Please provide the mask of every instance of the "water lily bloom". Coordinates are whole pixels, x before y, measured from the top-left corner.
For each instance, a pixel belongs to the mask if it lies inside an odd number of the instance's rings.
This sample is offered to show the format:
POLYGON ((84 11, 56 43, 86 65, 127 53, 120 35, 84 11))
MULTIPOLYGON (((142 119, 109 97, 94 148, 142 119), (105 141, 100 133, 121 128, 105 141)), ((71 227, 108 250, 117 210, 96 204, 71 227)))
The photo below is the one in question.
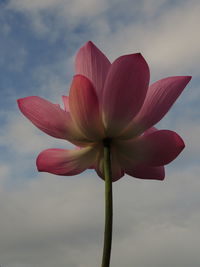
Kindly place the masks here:
POLYGON ((150 75, 148 64, 140 53, 125 55, 118 58, 111 64, 105 55, 91 42, 87 42, 78 52, 75 61, 75 74, 70 87, 69 96, 63 96, 64 110, 58 105, 36 96, 26 97, 18 100, 18 104, 21 111, 36 127, 51 136, 69 141, 76 146, 73 150, 63 149, 48 149, 41 152, 38 157, 36 162, 38 170, 59 175, 76 175, 89 168, 95 169, 98 175, 103 179, 103 145, 105 140, 109 140, 111 147, 112 182, 120 179, 126 173, 136 178, 164 180, 164 166, 174 160, 184 148, 184 143, 181 137, 175 132, 168 130, 158 130, 153 126, 163 118, 190 80, 191 76, 178 76, 165 78, 149 85, 150 75))

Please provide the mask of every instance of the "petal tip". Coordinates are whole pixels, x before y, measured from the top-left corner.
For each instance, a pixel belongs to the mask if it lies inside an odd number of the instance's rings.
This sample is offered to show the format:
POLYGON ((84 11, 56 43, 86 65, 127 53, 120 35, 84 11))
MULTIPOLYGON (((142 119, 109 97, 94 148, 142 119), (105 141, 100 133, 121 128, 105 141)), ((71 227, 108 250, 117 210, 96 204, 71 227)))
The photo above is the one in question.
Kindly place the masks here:
POLYGON ((137 53, 130 54, 130 56, 137 57, 142 59, 146 61, 144 57, 141 52, 137 52, 137 53))
POLYGON ((187 83, 189 83, 192 78, 192 76, 186 76, 187 80, 187 83))
POLYGON ((27 96, 29 97, 25 97, 18 99, 17 98, 17 103, 20 110, 23 112, 23 108, 24 104, 26 104, 27 101, 31 99, 29 98, 35 98, 35 96, 27 96))
POLYGON ((78 78, 81 79, 83 79, 81 78, 89 80, 87 77, 81 74, 76 74, 73 76, 73 80, 78 78))
POLYGON ((132 54, 139 57, 142 56, 143 57, 141 53, 139 52, 134 54, 132 54))
POLYGON ((18 106, 22 106, 21 105, 27 97, 23 97, 25 98, 21 98, 17 99, 17 102, 18 106))
MULTIPOLYGON (((177 146, 180 150, 180 152, 185 148, 185 144, 181 136, 176 133, 177 132, 170 131, 174 136, 175 142, 177 145, 177 146)), ((169 130, 168 131, 169 133, 169 130)))
POLYGON ((41 98, 37 96, 28 96, 26 97, 25 97, 17 99, 17 100, 18 105, 21 105, 25 102, 29 100, 41 98))
POLYGON ((36 165, 38 172, 44 172, 44 169, 42 168, 41 159, 41 155, 42 151, 37 157, 36 161, 36 165))
POLYGON ((19 98, 21 99, 17 99, 17 103, 20 110, 21 108, 21 104, 23 100, 23 98, 19 98))
POLYGON ((89 40, 86 44, 86 46, 94 46, 94 43, 93 42, 89 40))
POLYGON ((179 138, 178 142, 179 144, 180 151, 181 151, 185 148, 185 144, 182 138, 179 138))
POLYGON ((189 83, 192 78, 192 76, 174 76, 174 78, 178 80, 183 82, 184 84, 185 82, 185 86, 189 83))
POLYGON ((163 181, 165 178, 165 169, 163 167, 163 172, 161 173, 159 178, 156 180, 163 181))
POLYGON ((94 43, 93 42, 89 40, 89 41, 86 42, 80 49, 80 50, 83 49, 91 49, 95 47, 96 47, 94 43))
POLYGON ((129 58, 143 58, 144 59, 143 55, 139 52, 138 53, 134 53, 128 54, 123 55, 117 58, 116 60, 120 59, 120 60, 124 58, 124 59, 129 58))

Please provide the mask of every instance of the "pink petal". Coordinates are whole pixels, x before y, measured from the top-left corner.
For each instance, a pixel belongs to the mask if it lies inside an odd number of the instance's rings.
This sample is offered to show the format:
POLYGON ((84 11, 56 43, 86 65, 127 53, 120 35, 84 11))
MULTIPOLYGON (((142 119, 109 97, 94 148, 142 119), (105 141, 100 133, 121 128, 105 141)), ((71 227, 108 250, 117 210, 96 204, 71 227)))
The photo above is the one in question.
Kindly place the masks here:
POLYGON ((93 140, 98 140, 102 138, 104 134, 103 124, 101 120, 99 109, 99 105, 97 96, 93 86, 89 79, 81 75, 75 75, 70 89, 69 100, 70 111, 74 120, 83 133, 89 138, 93 140))
POLYGON ((161 130, 145 135, 143 135, 137 138, 130 140, 121 140, 115 141, 115 145, 117 149, 120 162, 125 169, 132 169, 133 166, 140 164, 144 164, 152 166, 162 166, 167 164, 174 160, 178 156, 185 146, 183 141, 180 136, 176 133, 172 131, 166 130, 161 130))
POLYGON ((102 95, 104 84, 109 68, 111 64, 105 55, 90 41, 89 41, 82 47, 80 49, 77 54, 75 62, 75 70, 76 74, 82 74, 82 75, 87 77, 92 83, 93 84, 100 102, 101 104, 102 95))
POLYGON ((190 80, 192 76, 178 76, 174 77, 171 77, 160 80, 154 83, 149 87, 145 100, 141 109, 137 115, 133 120, 130 125, 125 131, 123 135, 127 138, 131 138, 135 135, 142 133, 145 130, 159 122, 168 111, 181 93, 190 80))
POLYGON ((75 144, 79 145, 83 142, 89 141, 80 132, 75 126, 73 122, 69 113, 62 110, 59 106, 48 101, 42 98, 35 96, 31 96, 19 99, 18 100, 18 104, 19 108, 24 115, 37 127, 41 130, 49 135, 57 138, 66 139, 71 142, 75 144), (75 142, 79 140, 81 142, 75 142))
MULTIPOLYGON (((118 161, 116 152, 114 147, 112 147, 111 150, 111 157, 112 181, 114 182, 118 180, 124 176, 124 171, 121 167, 119 161, 118 161)), ((96 162, 93 168, 95 169, 100 178, 103 178, 101 179, 105 180, 104 175, 104 170, 103 153, 103 149, 102 149, 99 154, 96 162)))
POLYGON ((111 156, 112 176, 112 180, 115 181, 116 181, 123 177, 125 173, 121 166, 117 157, 117 155, 116 150, 114 146, 112 146, 111 149, 111 156))
POLYGON ((59 175, 75 175, 80 173, 87 169, 95 161, 97 153, 97 148, 89 147, 85 147, 87 148, 71 150, 59 149, 48 149, 41 152, 38 157, 36 163, 38 170, 39 171, 43 172, 47 172, 59 175))
POLYGON ((131 176, 142 179, 149 179, 160 180, 164 180, 165 175, 165 171, 164 166, 154 167, 149 166, 142 164, 144 165, 140 164, 142 165, 137 165, 132 168, 133 169, 126 170, 126 173, 131 176))
POLYGON ((148 135, 157 131, 159 130, 155 127, 152 127, 148 129, 144 132, 144 135, 148 135))
POLYGON ((66 112, 70 112, 69 107, 69 96, 64 96, 63 94, 62 98, 64 106, 64 108, 66 112))
POLYGON ((103 97, 103 105, 104 119, 107 130, 109 136, 115 136, 119 134, 127 125, 137 113, 141 107, 145 98, 149 82, 149 68, 147 64, 142 55, 138 53, 139 54, 134 54, 122 56, 115 60, 111 66, 105 83, 103 97))

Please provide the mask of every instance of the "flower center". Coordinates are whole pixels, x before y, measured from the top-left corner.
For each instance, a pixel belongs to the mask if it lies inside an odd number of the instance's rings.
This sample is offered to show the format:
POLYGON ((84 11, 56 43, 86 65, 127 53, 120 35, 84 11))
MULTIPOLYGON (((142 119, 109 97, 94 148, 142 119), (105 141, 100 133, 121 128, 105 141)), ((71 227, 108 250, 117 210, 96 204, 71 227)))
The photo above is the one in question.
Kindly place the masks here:
POLYGON ((106 138, 104 139, 103 140, 103 145, 107 147, 110 146, 112 139, 113 138, 106 138))

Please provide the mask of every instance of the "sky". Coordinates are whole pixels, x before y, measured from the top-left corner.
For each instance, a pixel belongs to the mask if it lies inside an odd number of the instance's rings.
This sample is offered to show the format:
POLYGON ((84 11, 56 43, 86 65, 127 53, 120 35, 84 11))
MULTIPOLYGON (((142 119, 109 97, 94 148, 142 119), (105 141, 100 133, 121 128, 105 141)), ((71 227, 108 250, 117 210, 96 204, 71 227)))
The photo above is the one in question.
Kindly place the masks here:
POLYGON ((186 145, 185 149, 174 162, 166 166, 166 177, 164 181, 152 181, 136 179, 127 175, 113 184, 114 198, 114 225, 111 267, 167 267, 171 266, 182 267, 199 267, 200 257, 199 251, 200 243, 200 166, 199 161, 200 111, 199 107, 200 93, 200 36, 199 32, 200 18, 200 2, 196 0, 104 0, 100 1, 96 0, 0 0, 0 182, 0 267, 89 267, 100 266, 102 253, 104 220, 104 184, 91 169, 79 175, 70 177, 61 177, 46 173, 37 173, 35 160, 39 152, 48 148, 72 148, 71 143, 53 138, 39 131, 18 110, 16 99, 27 96, 35 95, 43 97, 55 103, 61 104, 61 95, 67 95, 74 72, 74 58, 79 48, 91 39, 108 57, 111 61, 124 54, 141 52, 149 64, 151 72, 151 82, 170 76, 185 75, 193 75, 192 80, 166 116, 157 126, 160 129, 170 129, 180 134, 186 145))

